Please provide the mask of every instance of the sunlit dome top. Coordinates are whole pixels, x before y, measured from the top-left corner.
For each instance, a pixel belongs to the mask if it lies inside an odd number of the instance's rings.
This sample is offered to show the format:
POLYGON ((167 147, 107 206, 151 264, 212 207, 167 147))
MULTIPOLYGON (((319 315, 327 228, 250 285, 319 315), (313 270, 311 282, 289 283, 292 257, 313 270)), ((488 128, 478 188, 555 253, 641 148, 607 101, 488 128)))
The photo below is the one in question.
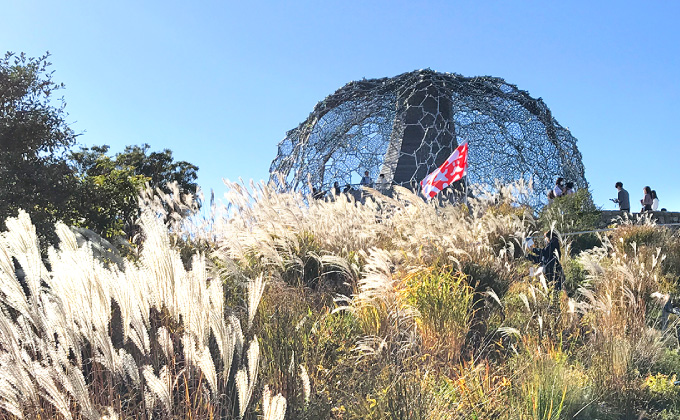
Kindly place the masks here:
POLYGON ((581 187, 587 186, 581 156, 576 145, 577 140, 557 122, 541 98, 536 99, 499 77, 466 77, 451 73, 441 73, 426 69, 402 74, 394 77, 350 82, 317 104, 307 119, 290 131, 278 146, 278 153, 271 166, 270 173, 273 181, 283 180, 281 187, 305 191, 311 186, 327 191, 336 181, 341 185, 357 184, 366 169, 374 181, 382 173, 390 183, 415 187, 430 172, 443 163, 457 146, 466 139, 469 143, 469 182, 492 184, 496 180, 507 182, 533 179, 537 202, 552 185, 557 177, 563 177, 581 187))

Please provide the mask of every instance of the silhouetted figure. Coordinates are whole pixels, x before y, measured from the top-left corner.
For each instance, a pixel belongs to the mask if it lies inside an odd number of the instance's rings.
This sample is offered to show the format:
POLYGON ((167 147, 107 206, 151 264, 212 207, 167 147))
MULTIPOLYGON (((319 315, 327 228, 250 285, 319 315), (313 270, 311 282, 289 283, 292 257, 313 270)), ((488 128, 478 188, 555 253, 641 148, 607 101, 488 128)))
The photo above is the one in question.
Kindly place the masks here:
POLYGON ((333 190, 332 190, 334 195, 336 196, 340 195, 341 191, 339 185, 340 184, 336 181, 333 186, 333 190))
MULTIPOLYGON (((680 307, 678 307, 678 302, 675 302, 669 294, 666 301, 666 302, 662 310, 661 323, 661 329, 664 330, 667 328, 668 318, 670 314, 674 314, 680 316, 680 307)), ((680 341, 680 336, 678 338, 680 341)))
POLYGON ((570 195, 575 193, 574 187, 574 183, 572 182, 567 182, 566 184, 566 188, 563 195, 570 195))
POLYGON ((612 200, 618 204, 621 211, 630 212, 630 208, 629 193, 623 187, 622 182, 618 182, 614 185, 618 191, 618 195, 617 199, 612 200))
POLYGON ((547 198, 548 198, 550 204, 556 197, 553 189, 549 190, 547 194, 547 198))
POLYGON ((645 186, 643 189, 644 198, 640 200, 642 207, 641 212, 651 211, 652 209, 653 199, 651 193, 651 189, 649 186, 645 186))
POLYGON ((322 199, 324 195, 323 191, 321 191, 315 187, 313 187, 312 193, 312 197, 315 199, 322 199))
POLYGON ((552 231, 546 231, 544 235, 546 244, 544 248, 540 249, 533 249, 527 256, 528 259, 536 263, 540 263, 543 268, 545 277, 548 282, 553 284, 556 290, 561 290, 563 281, 563 271, 560 263, 561 251, 559 240, 556 233, 552 231))

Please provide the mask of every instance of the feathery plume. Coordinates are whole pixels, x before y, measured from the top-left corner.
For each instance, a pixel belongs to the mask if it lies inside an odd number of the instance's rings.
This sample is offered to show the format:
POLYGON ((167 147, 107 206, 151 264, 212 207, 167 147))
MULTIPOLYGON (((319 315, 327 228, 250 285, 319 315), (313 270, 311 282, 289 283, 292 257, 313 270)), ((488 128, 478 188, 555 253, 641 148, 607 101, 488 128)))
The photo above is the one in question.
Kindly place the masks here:
POLYGON ((265 385, 263 392, 263 420, 284 420, 287 406, 286 400, 280 393, 272 397, 271 392, 269 389, 268 385, 265 385))
POLYGON ((263 294, 265 286, 265 282, 263 274, 261 274, 256 278, 251 280, 247 282, 248 302, 247 308, 248 312, 248 329, 252 328, 252 323, 254 319, 256 311, 263 294))

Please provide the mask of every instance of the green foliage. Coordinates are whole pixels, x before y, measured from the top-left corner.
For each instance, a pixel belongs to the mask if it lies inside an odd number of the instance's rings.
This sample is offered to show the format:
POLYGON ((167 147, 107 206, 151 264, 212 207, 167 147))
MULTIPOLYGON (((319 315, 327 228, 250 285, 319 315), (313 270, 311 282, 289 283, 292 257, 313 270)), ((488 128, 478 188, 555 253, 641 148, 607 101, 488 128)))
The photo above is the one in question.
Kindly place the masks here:
POLYGON ((260 339, 261 353, 263 357, 262 374, 271 388, 286 397, 288 404, 288 412, 293 418, 306 419, 327 418, 334 402, 344 399, 346 383, 337 384, 328 378, 339 374, 346 381, 346 370, 354 370, 354 361, 348 356, 351 352, 355 341, 360 333, 357 322, 351 313, 344 311, 332 313, 324 306, 319 306, 315 296, 308 294, 310 290, 297 287, 293 287, 281 282, 272 282, 268 286, 259 308, 254 327, 254 331, 260 339), (305 395, 305 386, 300 366, 303 366, 315 390, 311 395, 305 395), (316 383, 317 378, 322 382, 316 383))
MULTIPOLYGON (((601 218, 601 212, 594 204, 589 190, 584 188, 577 191, 573 194, 563 196, 555 198, 551 203, 542 208, 539 214, 539 226, 542 231, 547 231, 554 227, 561 234, 573 232, 589 231, 597 228, 601 218)), ((599 240, 595 234, 581 234, 574 237, 571 249, 574 254, 584 250, 589 249, 600 244, 599 240)))
POLYGON ((145 176, 135 174, 131 169, 117 167, 114 161, 109 157, 102 154, 92 161, 88 170, 80 172, 77 197, 73 198, 71 207, 74 213, 74 224, 92 230, 105 238, 110 239, 116 237, 129 237, 136 232, 135 223, 139 215, 139 208, 137 200, 139 193, 147 180, 145 176))
POLYGON ((355 403, 346 406, 344 415, 340 418, 352 420, 443 420, 450 417, 441 415, 438 409, 439 404, 428 374, 418 369, 403 371, 397 369, 392 364, 374 372, 372 377, 365 379, 373 385, 369 393, 359 394, 355 403))
POLYGON ((676 374, 668 375, 661 373, 648 376, 645 380, 642 387, 645 392, 647 400, 651 406, 657 410, 669 409, 674 411, 676 415, 680 413, 680 387, 674 384, 677 380, 676 374))
POLYGON ((678 349, 671 349, 665 348, 661 356, 652 367, 652 372, 656 372, 668 375, 680 374, 680 353, 678 349))
POLYGON ((0 213, 3 225, 6 217, 15 216, 20 208, 28 212, 44 243, 55 241, 52 225, 59 220, 71 225, 87 228, 108 239, 120 236, 132 237, 139 230, 133 226, 139 214, 137 198, 146 181, 168 193, 166 183, 178 182, 182 194, 196 194, 196 181, 198 167, 183 161, 174 161, 171 150, 148 153, 150 145, 130 146, 113 158, 106 155, 109 146, 96 146, 69 154, 70 148, 75 144, 76 135, 66 122, 65 103, 63 99, 55 99, 54 94, 65 86, 53 80, 48 54, 34 58, 7 52, 0 60, 0 213))
POLYGON ((64 152, 75 142, 76 136, 67 124, 64 100, 54 100, 53 94, 65 86, 54 81, 50 70, 49 53, 35 58, 30 58, 23 54, 17 55, 8 52, 0 61, 0 213, 3 225, 5 217, 16 216, 19 209, 25 209, 31 216, 42 238, 51 233, 54 222, 68 213, 68 201, 75 182, 70 169, 63 158, 64 152))
POLYGON ((167 149, 147 155, 149 144, 142 146, 127 146, 125 151, 112 157, 108 155, 109 149, 107 145, 84 148, 70 154, 68 163, 74 169, 78 182, 73 191, 70 206, 73 223, 92 230, 106 238, 111 238, 120 236, 130 239, 139 231, 134 224, 139 216, 138 195, 147 183, 153 188, 158 188, 167 193, 171 192, 166 185, 177 181, 181 194, 195 194, 197 186, 194 182, 198 168, 184 161, 174 163, 171 151, 167 149))
POLYGON ((152 152, 148 154, 150 147, 147 143, 140 146, 127 146, 122 153, 116 153, 115 160, 117 166, 123 168, 129 168, 137 175, 147 177, 152 188, 159 188, 166 193, 171 193, 167 186, 169 183, 176 182, 182 194, 191 194, 195 195, 197 191, 197 186, 196 182, 198 167, 186 161, 175 161, 171 150, 165 149, 160 152, 152 152))
POLYGON ((563 288, 571 295, 575 294, 580 287, 585 286, 587 281, 586 272, 582 264, 577 259, 566 257, 563 265, 563 269, 565 277, 563 288))
POLYGON ((638 223, 627 223, 620 226, 608 234, 614 250, 621 255, 640 260, 649 266, 656 269, 662 283, 662 292, 676 294, 680 292, 680 240, 680 234, 666 227, 643 221, 638 223))
POLYGON ((518 384, 514 389, 516 403, 522 407, 524 414, 521 418, 540 420, 570 418, 588 403, 589 391, 587 376, 574 366, 570 366, 564 354, 559 351, 551 351, 544 355, 528 355, 517 363, 522 366, 517 379, 518 384))
POLYGON ((405 280, 406 289, 404 291, 407 301, 413 305, 420 313, 419 319, 425 347, 436 353, 440 354, 448 361, 456 361, 469 329, 472 316, 472 306, 474 295, 474 289, 469 285, 467 276, 450 268, 435 268, 416 272, 408 275, 405 280))
POLYGON ((617 250, 623 254, 632 254, 633 249, 631 245, 635 244, 637 248, 646 247, 655 248, 663 244, 663 228, 652 224, 626 224, 613 231, 610 235, 617 250))

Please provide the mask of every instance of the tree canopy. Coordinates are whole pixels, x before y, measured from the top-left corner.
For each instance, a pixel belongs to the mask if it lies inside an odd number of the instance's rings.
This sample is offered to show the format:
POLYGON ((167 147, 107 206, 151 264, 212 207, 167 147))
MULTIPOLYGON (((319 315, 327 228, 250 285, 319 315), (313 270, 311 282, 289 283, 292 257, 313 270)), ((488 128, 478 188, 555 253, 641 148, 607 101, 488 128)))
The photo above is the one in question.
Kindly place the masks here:
POLYGON ((52 223, 62 215, 75 181, 64 155, 67 150, 75 143, 76 135, 66 122, 65 103, 62 99, 54 100, 53 94, 65 86, 52 80, 52 74, 49 70, 49 53, 37 58, 29 58, 23 53, 18 55, 8 52, 0 61, 0 212, 4 224, 5 217, 16 214, 21 207, 30 213, 36 225, 41 226, 46 223, 52 223))
POLYGON ((107 154, 110 149, 108 145, 81 148, 79 152, 70 153, 69 162, 78 180, 78 200, 72 206, 81 218, 75 224, 95 231, 106 237, 130 235, 137 230, 133 227, 139 214, 137 199, 140 190, 147 185, 168 192, 167 184, 177 182, 181 194, 195 194, 197 190, 196 180, 198 167, 185 161, 174 161, 171 150, 166 149, 161 152, 147 153, 151 147, 147 144, 140 146, 127 146, 124 151, 112 157, 107 154))
POLYGON ((54 81, 48 54, 32 59, 25 55, 8 52, 0 61, 0 219, 2 224, 8 216, 16 216, 20 208, 26 210, 30 215, 40 236, 48 235, 55 221, 61 220, 68 224, 88 228, 107 238, 132 235, 138 214, 138 196, 145 183, 168 192, 167 183, 177 182, 181 193, 196 194, 197 166, 184 161, 175 161, 170 149, 152 153, 148 144, 126 147, 124 151, 110 157, 108 145, 83 147, 78 151, 72 150, 76 143, 77 134, 68 126, 63 98, 54 98, 54 92, 64 88, 63 84, 54 81))

